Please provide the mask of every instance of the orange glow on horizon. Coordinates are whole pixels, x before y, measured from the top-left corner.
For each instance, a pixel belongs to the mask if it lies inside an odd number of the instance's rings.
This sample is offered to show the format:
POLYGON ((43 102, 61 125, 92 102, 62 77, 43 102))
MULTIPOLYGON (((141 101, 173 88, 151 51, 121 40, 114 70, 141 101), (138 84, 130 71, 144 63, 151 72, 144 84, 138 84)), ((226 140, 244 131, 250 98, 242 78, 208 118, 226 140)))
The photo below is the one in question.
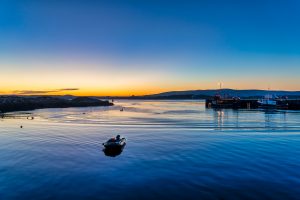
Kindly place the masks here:
MULTIPOLYGON (((201 88, 194 86, 190 85, 190 87, 187 86, 183 87, 160 87, 162 88, 152 87, 140 89, 139 88, 133 89, 126 89, 120 90, 109 88, 103 89, 105 88, 98 89, 98 90, 94 88, 92 89, 82 89, 66 91, 46 92, 47 91, 53 91, 56 89, 50 90, 52 89, 46 90, 37 89, 33 90, 27 90, 23 88, 22 90, 14 90, 6 88, 6 90, 1 89, 0 94, 7 95, 63 95, 86 96, 125 96, 123 97, 129 96, 133 96, 131 95, 138 96, 156 94, 164 92, 174 91, 195 90, 218 89, 217 85, 213 88, 214 87, 201 88), (32 91, 32 93, 30 93, 26 94, 26 91, 32 91), (43 91, 41 93, 37 92, 39 91, 43 91), (21 92, 24 91, 24 93, 21 92)), ((244 88, 230 87, 225 87, 223 88, 240 89, 238 90, 247 89, 257 89, 266 90, 269 88, 258 88, 248 87, 244 88)), ((274 90, 285 90, 287 89, 281 88, 273 88, 275 87, 269 89, 274 90)), ((288 90, 293 91, 298 91, 296 86, 295 88, 291 88, 288 90)), ((247 84, 238 84, 241 86, 247 86, 247 84)))
POLYGON ((151 67, 146 67, 134 70, 117 70, 110 66, 104 64, 98 69, 96 66, 85 69, 84 65, 66 64, 65 66, 52 64, 36 64, 32 68, 28 63, 21 68, 16 64, 1 64, 0 65, 3 69, 0 75, 0 94, 9 95, 7 94, 28 95, 67 95, 65 94, 80 96, 135 96, 156 94, 162 92, 192 90, 219 89, 219 82, 223 83, 222 88, 243 89, 257 89, 266 90, 269 88, 272 90, 282 90, 299 91, 300 82, 297 74, 286 79, 279 76, 274 76, 267 79, 264 74, 242 76, 232 76, 224 77, 219 74, 207 76, 205 73, 201 74, 183 74, 164 69, 151 70, 151 67))

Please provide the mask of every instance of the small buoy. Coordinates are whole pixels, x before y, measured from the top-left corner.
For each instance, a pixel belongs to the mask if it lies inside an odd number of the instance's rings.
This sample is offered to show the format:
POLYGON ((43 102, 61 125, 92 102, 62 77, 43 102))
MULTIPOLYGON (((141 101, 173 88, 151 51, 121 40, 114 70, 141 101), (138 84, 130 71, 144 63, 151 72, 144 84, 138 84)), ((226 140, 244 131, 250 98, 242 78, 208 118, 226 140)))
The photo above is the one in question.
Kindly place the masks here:
POLYGON ((123 111, 125 109, 121 108, 120 111, 123 111))
POLYGON ((31 117, 32 121, 34 118, 35 117, 31 117))
POLYGON ((22 124, 20 127, 21 128, 23 128, 22 124))

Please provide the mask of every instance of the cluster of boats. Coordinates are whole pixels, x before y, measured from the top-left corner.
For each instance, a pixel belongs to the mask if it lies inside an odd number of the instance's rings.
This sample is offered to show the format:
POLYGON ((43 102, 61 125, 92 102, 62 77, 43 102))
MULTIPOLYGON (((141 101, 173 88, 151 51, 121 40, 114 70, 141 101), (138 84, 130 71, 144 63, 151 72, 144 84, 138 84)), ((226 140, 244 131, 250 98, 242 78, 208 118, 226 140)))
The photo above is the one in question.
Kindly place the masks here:
POLYGON ((215 95, 213 99, 211 100, 206 100, 206 105, 209 109, 209 107, 216 108, 236 108, 234 109, 243 108, 249 108, 247 109, 254 108, 275 109, 287 109, 290 107, 289 102, 292 102, 286 98, 279 98, 275 96, 270 95, 266 95, 266 96, 260 99, 255 99, 251 98, 247 99, 242 99, 238 97, 226 98, 224 98, 220 95, 215 95))

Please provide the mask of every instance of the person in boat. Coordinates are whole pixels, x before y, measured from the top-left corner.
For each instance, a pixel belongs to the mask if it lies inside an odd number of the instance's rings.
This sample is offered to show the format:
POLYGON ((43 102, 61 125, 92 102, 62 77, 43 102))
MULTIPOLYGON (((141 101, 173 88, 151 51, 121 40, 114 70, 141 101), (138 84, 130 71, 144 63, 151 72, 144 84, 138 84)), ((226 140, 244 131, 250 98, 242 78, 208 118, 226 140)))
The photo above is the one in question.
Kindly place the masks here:
POLYGON ((120 135, 117 135, 117 136, 110 139, 109 138, 109 142, 117 142, 121 140, 120 135))
POLYGON ((116 137, 116 141, 120 141, 121 140, 120 135, 117 135, 116 137))

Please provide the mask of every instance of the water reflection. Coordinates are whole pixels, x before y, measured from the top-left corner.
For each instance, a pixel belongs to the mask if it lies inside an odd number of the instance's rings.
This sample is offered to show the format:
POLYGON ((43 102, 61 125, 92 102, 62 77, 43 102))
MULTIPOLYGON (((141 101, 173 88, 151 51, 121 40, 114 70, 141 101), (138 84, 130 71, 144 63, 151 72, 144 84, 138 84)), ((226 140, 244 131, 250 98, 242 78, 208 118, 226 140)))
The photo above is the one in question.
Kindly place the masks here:
POLYGON ((205 102, 191 101, 125 101, 115 101, 115 106, 107 108, 101 107, 78 108, 58 109, 44 109, 32 111, 32 113, 13 113, 4 117, 4 119, 0 118, 0 121, 6 120, 25 119, 28 121, 48 121, 52 123, 65 123, 70 124, 93 125, 104 127, 113 126, 117 128, 125 127, 127 128, 132 127, 137 128, 141 127, 154 128, 204 128, 221 129, 226 128, 241 129, 264 129, 262 128, 273 129, 279 128, 294 129, 300 127, 300 119, 299 111, 278 111, 274 110, 246 109, 233 110, 231 109, 205 109, 205 102), (119 112, 123 106, 125 112, 119 112))
POLYGON ((266 109, 264 110, 263 110, 265 118, 265 127, 268 128, 272 128, 276 127, 277 120, 281 122, 280 127, 286 127, 286 119, 287 121, 286 115, 286 111, 282 111, 266 109))
POLYGON ((106 156, 111 157, 115 157, 121 155, 121 154, 123 151, 124 147, 120 148, 104 148, 103 151, 106 156))
MULTIPOLYGON (((230 115, 230 112, 233 112, 226 109, 214 109, 214 118, 215 124, 216 124, 218 128, 222 128, 227 126, 228 125, 233 126, 233 124, 231 124, 233 122, 232 119, 229 119, 230 115), (230 125, 228 122, 230 121, 231 121, 230 125)), ((234 123, 236 127, 238 124, 238 116, 237 114, 234 120, 236 122, 234 123)))
POLYGON ((222 109, 210 109, 213 117, 215 126, 218 128, 265 128, 269 129, 284 128, 291 128, 291 121, 288 120, 288 116, 290 115, 290 111, 274 110, 267 109, 265 110, 246 110, 240 109, 242 110, 222 109))
POLYGON ((235 117, 234 118, 236 119, 232 120, 235 122, 235 127, 238 128, 239 126, 239 114, 238 110, 233 110, 234 115, 235 117))
POLYGON ((215 122, 217 125, 217 127, 223 127, 224 123, 224 113, 225 113, 223 109, 215 109, 214 112, 215 110, 214 114, 215 122))

